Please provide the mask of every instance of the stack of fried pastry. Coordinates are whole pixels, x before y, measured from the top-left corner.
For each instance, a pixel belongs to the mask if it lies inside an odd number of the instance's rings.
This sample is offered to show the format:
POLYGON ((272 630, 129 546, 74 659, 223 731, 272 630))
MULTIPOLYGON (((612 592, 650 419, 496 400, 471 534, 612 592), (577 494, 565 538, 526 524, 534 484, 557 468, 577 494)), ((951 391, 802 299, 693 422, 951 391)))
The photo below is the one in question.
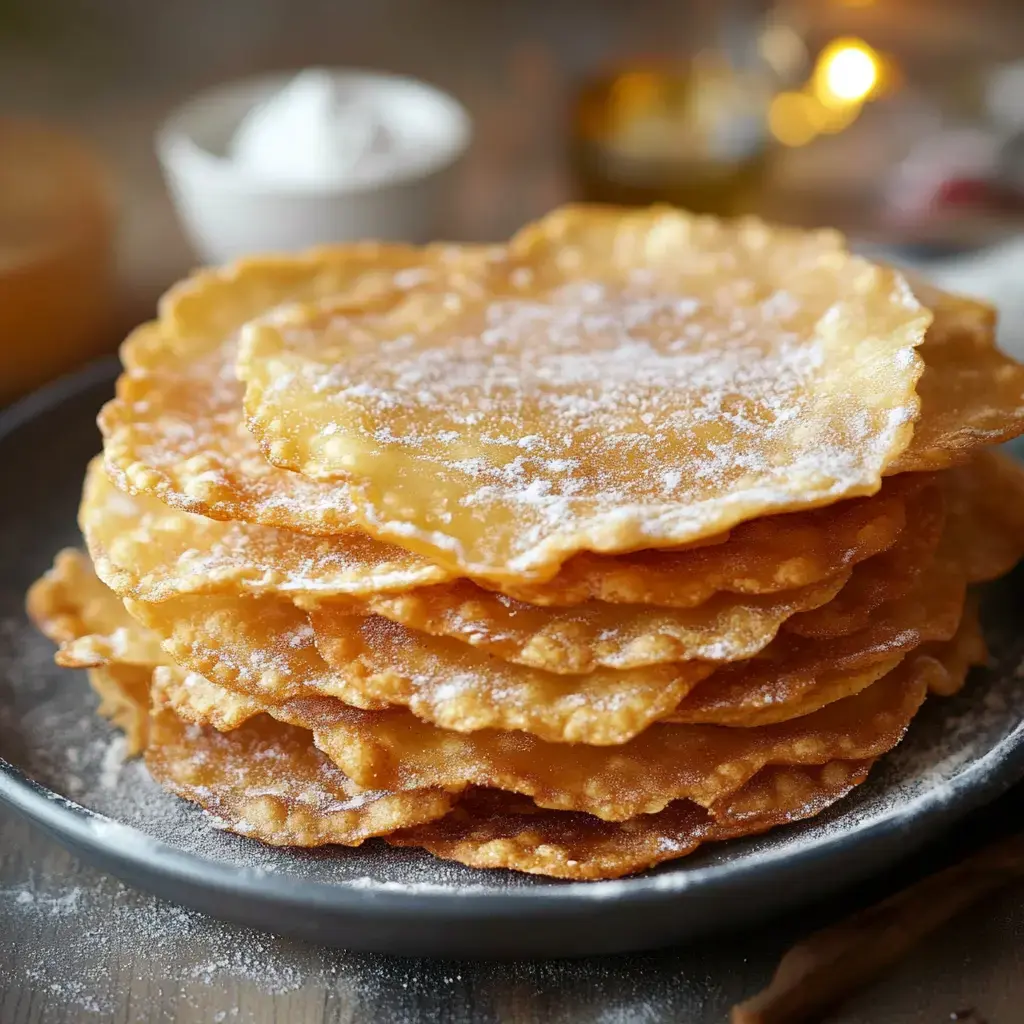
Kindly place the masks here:
POLYGON ((58 663, 88 668, 103 711, 125 730, 157 781, 243 835, 280 845, 358 844, 373 836, 470 864, 582 879, 618 877, 688 853, 704 842, 755 833, 817 813, 864 780, 875 761, 898 743, 927 695, 951 694, 986 654, 971 586, 1007 572, 1024 552, 1024 477, 1014 463, 986 448, 1024 432, 1024 370, 994 348, 994 312, 850 255, 841 236, 690 216, 679 211, 566 208, 493 247, 355 245, 248 261, 195 275, 165 296, 158 317, 124 342, 117 396, 100 414, 105 453, 89 466, 79 518, 89 555, 66 550, 28 596, 31 616, 59 644, 58 663))

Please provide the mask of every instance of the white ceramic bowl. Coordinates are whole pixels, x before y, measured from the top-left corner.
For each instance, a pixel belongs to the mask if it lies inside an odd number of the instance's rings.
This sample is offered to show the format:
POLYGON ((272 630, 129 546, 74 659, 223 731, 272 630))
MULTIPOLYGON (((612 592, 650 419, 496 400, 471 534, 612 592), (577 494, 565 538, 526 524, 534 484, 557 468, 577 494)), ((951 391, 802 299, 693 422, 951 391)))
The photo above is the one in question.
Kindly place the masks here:
POLYGON ((272 74, 225 84, 196 96, 170 115, 157 133, 157 151, 179 214, 196 250, 205 262, 219 263, 253 252, 297 250, 324 243, 364 239, 422 242, 433 239, 451 170, 469 145, 471 130, 469 115, 454 98, 419 80, 386 74, 339 70, 330 72, 340 83, 382 91, 390 102, 403 104, 433 140, 429 159, 396 168, 385 177, 368 184, 269 181, 230 160, 227 151, 234 132, 247 113, 293 79, 294 73, 272 74))

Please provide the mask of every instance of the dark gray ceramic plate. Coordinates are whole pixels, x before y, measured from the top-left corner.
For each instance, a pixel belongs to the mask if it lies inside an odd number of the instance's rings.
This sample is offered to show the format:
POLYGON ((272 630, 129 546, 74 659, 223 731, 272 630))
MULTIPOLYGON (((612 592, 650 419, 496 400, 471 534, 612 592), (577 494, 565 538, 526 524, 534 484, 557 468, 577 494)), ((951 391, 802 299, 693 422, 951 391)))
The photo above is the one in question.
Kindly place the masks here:
POLYGON ((138 763, 122 764, 119 736, 94 715, 95 702, 82 676, 52 666, 52 646, 29 627, 21 607, 26 586, 46 568, 58 547, 78 543, 75 513, 85 462, 99 447, 94 415, 111 390, 115 367, 106 363, 57 384, 0 416, 0 797, 77 854, 142 888, 221 917, 358 950, 437 956, 521 956, 583 955, 649 948, 744 924, 851 883, 906 855, 967 811, 995 796, 1024 774, 1024 687, 1021 683, 1021 573, 991 589, 984 613, 996 668, 977 673, 961 697, 927 705, 904 742, 854 795, 813 822, 708 849, 643 876, 616 882, 569 884, 504 872, 480 872, 372 842, 357 850, 286 851, 270 849, 218 830, 198 811, 159 790, 138 763))

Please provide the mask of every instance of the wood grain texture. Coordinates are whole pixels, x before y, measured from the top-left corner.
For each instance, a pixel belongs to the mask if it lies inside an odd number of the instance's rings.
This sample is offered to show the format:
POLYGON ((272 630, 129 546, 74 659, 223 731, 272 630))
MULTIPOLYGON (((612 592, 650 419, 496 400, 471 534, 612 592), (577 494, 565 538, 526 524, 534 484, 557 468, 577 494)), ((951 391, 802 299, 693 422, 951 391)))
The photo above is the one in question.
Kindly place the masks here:
MULTIPOLYGON (((709 1024, 724 1021, 729 1006, 763 985, 784 949, 795 939, 1000 832, 1019 814, 1024 794, 1019 792, 976 816, 913 863, 840 899, 740 935, 700 943, 690 948, 623 957, 504 963, 448 962, 354 954, 260 934, 164 903, 80 864, 23 821, 0 809, 0 1020, 5 1024, 86 1024, 98 1021, 251 1024, 420 1024, 656 1024, 663 1021, 709 1024)), ((828 1019, 835 1024, 903 1024, 951 1021, 951 1014, 972 1009, 987 1024, 1017 1024, 1024 995, 1024 884, 1018 884, 974 907, 921 945, 906 962, 828 1019)))

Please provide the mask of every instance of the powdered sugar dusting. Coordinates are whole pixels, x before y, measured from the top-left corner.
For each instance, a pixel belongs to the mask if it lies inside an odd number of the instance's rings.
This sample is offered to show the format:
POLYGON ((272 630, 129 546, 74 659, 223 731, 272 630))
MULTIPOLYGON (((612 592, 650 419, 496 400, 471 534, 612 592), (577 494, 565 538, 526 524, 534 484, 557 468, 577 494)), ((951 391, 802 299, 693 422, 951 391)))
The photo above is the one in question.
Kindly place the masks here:
POLYGON ((909 439, 906 426, 918 409, 914 388, 921 364, 914 355, 928 318, 884 272, 843 256, 833 238, 774 236, 767 229, 727 228, 693 234, 683 215, 661 213, 622 219, 609 234, 581 222, 575 246, 557 234, 538 248, 536 286, 518 287, 515 275, 465 276, 408 295, 387 311, 315 306, 285 322, 253 321, 242 332, 238 370, 247 383, 248 423, 273 461, 319 479, 351 479, 355 516, 385 538, 415 539, 473 575, 541 574, 578 549, 614 551, 687 542, 763 513, 875 490, 884 470, 909 439))
POLYGON ((102 756, 96 781, 98 787, 106 791, 112 790, 118 783, 126 757, 126 743, 123 735, 114 735, 108 744, 102 756))
MULTIPOLYGON (((793 435, 793 425, 813 417, 829 345, 812 343, 752 310, 733 310, 721 334, 709 328, 696 300, 663 295, 628 298, 608 295, 596 281, 562 288, 545 303, 505 299, 486 308, 484 330, 455 337, 444 347, 414 350, 386 339, 376 345, 382 364, 375 387, 367 383, 365 359, 321 371, 312 366, 305 382, 340 407, 358 406, 362 422, 381 423, 365 439, 413 453, 436 454, 438 468, 471 478, 475 484, 459 501, 467 508, 505 500, 545 511, 549 527, 570 510, 558 503, 590 498, 607 510, 632 506, 653 492, 670 499, 691 498, 695 482, 717 482, 740 473, 783 479, 783 467, 773 462, 770 438, 793 435), (465 449, 469 435, 480 438, 481 455, 451 457, 444 449, 465 449), (514 415, 524 413, 547 429, 524 436, 514 415), (617 475, 618 460, 629 455, 629 479, 617 475), (673 441, 687 436, 693 443, 674 452, 673 441), (588 444, 585 462, 576 452, 581 436, 588 444), (596 462, 608 467, 594 477, 596 462), (664 459, 681 460, 665 469, 664 459)), ((868 461, 866 447, 891 445, 891 433, 874 440, 870 418, 841 411, 831 429, 820 430, 801 470, 845 481, 868 461)), ((272 387, 286 393, 298 383, 284 375, 272 387)), ((911 410, 904 409, 891 425, 903 423, 911 410)), ((838 317, 826 315, 820 325, 823 331, 838 317)))
POLYGON ((231 338, 188 365, 184 374, 126 374, 121 396, 104 409, 100 418, 105 437, 106 465, 125 490, 155 493, 174 507, 220 518, 303 528, 312 533, 336 533, 353 525, 351 500, 346 489, 312 481, 273 467, 264 459, 254 438, 245 428, 241 404, 242 392, 233 370, 235 339, 231 338))

